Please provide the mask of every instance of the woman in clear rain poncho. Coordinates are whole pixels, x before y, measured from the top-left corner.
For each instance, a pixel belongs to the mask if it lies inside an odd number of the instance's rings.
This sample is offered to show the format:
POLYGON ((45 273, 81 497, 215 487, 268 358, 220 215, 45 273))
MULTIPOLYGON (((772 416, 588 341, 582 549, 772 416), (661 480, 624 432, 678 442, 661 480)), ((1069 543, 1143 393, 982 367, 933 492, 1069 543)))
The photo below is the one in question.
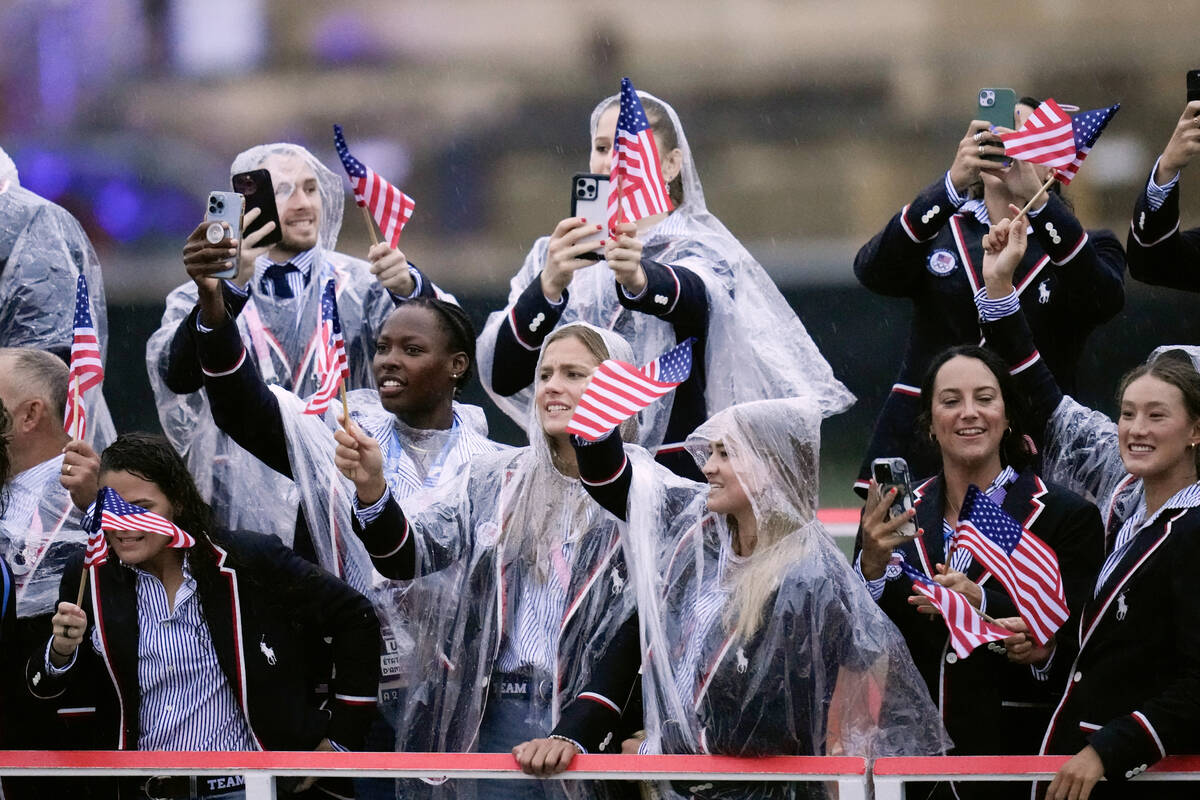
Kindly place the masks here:
MULTIPOLYGON (((455 567, 462 576, 456 601, 425 609, 423 634, 443 647, 442 690, 427 699, 427 723, 420 731, 397 726, 409 750, 507 752, 517 743, 545 734, 565 720, 590 726, 598 713, 613 726, 621 710, 585 700, 571 703, 590 680, 606 672, 598 661, 634 608, 615 520, 590 498, 575 473, 574 454, 564 429, 593 369, 605 358, 631 359, 628 345, 615 334, 578 322, 548 336, 539 360, 532 443, 520 449, 477 457, 443 486, 397 504, 381 478, 382 459, 372 439, 355 427, 352 437, 339 431, 338 465, 356 485, 356 528, 377 570, 389 578, 405 579, 455 567)), ((556 796, 569 791, 570 784, 503 781, 479 792, 486 797, 556 796)), ((629 686, 608 693, 623 700, 628 694, 636 668, 628 673, 629 686)), ((447 787, 468 795, 476 790, 469 784, 447 787)))
POLYGON ((1033 432, 1043 446, 1046 475, 1097 498, 1105 521, 1105 557, 1071 640, 1051 649, 1033 647, 1022 633, 1006 642, 1010 657, 1043 666, 1065 687, 1042 741, 1042 753, 1072 755, 1047 789, 1047 800, 1094 797, 1155 798, 1195 797, 1196 785, 1124 783, 1167 754, 1196 752, 1196 731, 1200 723, 1200 598, 1195 588, 1200 547, 1200 347, 1159 347, 1146 363, 1125 374, 1118 391, 1120 413, 1116 422, 1064 395, 1036 349, 1027 321, 1014 300, 1013 269, 1025 249, 1026 230, 1005 220, 993 226, 985 242, 984 276, 987 298, 978 298, 985 337, 1014 370, 1020 387, 1031 399, 1033 432))
MULTIPOLYGON (((294 297, 263 293, 259 286, 269 278, 267 264, 254 264, 252 278, 244 265, 239 279, 249 278, 249 294, 223 281, 225 301, 235 318, 250 357, 266 382, 308 397, 320 384, 315 358, 321 293, 329 277, 336 281, 338 306, 350 373, 349 388, 372 387, 371 365, 375 336, 394 305, 387 289, 371 274, 368 263, 334 251, 345 207, 343 180, 299 145, 282 143, 256 146, 238 155, 230 167, 231 175, 257 168, 270 168, 285 234, 283 255, 311 264, 307 286, 294 297), (316 240, 288 241, 289 215, 315 217, 316 240), (294 198, 306 198, 306 204, 293 212, 294 198)), ((164 432, 185 458, 204 497, 212 504, 218 520, 229 527, 274 533, 290 544, 298 500, 293 484, 243 450, 217 429, 202 388, 203 378, 190 336, 197 302, 197 287, 191 280, 169 293, 161 325, 147 342, 147 367, 164 432), (279 501, 267 504, 245 503, 243 493, 246 486, 260 487, 279 501)), ((253 244, 248 236, 241 257, 253 262, 253 244)))
MULTIPOLYGON (((642 628, 646 735, 639 752, 698 753, 744 756, 783 755, 851 755, 872 757, 939 753, 948 743, 937 712, 896 628, 878 608, 816 517, 820 408, 804 399, 778 399, 735 405, 719 413, 696 430, 686 443, 709 482, 706 487, 675 477, 637 448, 623 448, 611 437, 590 445, 575 440, 582 479, 599 502, 628 520, 624 540, 642 628)), ((696 797, 826 797, 819 784, 712 784, 673 788, 696 797)))
MULTIPOLYGON (((555 326, 579 320, 616 332, 632 344, 635 364, 643 364, 689 336, 697 337, 693 374, 669 397, 644 412, 638 440, 674 471, 699 479, 694 462, 683 451, 683 439, 708 416, 734 403, 777 397, 813 396, 826 414, 842 411, 855 399, 836 378, 802 324, 760 264, 706 207, 703 189, 680 120, 672 107, 648 93, 638 92, 654 133, 675 211, 623 227, 619 238, 605 247, 606 262, 580 258, 596 245, 580 240, 596 232, 599 220, 563 219, 550 236, 538 239, 511 282, 508 307, 491 315, 478 342, 482 383, 499 407, 520 424, 525 424, 532 396, 533 370, 539 345, 555 326)), ((603 100, 591 114, 591 172, 608 174, 619 102, 616 95, 603 100)))
MULTIPOLYGON (((87 279, 91 313, 103 359, 107 352, 107 313, 103 280, 98 258, 80 223, 66 210, 22 187, 13 161, 0 148, 0 347, 28 347, 46 350, 69 362, 73 338, 77 280, 81 274, 87 279)), ((115 429, 101 388, 94 388, 85 394, 87 428, 83 439, 100 450, 115 438, 115 429)))

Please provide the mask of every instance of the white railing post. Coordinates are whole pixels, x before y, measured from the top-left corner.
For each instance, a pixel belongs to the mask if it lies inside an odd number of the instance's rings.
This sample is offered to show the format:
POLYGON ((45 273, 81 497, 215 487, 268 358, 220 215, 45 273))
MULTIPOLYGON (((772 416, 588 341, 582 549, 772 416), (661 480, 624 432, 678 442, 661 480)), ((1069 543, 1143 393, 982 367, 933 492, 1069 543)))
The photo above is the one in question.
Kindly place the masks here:
POLYGON ((275 778, 271 773, 263 772, 248 772, 244 774, 245 786, 245 800, 276 800, 276 791, 275 778))
POLYGON ((857 776, 853 777, 845 777, 837 780, 839 800, 869 800, 868 785, 868 780, 866 776, 857 776))
POLYGON ((873 780, 875 800, 904 800, 905 794, 904 781, 902 778, 887 776, 883 777, 874 775, 873 780))

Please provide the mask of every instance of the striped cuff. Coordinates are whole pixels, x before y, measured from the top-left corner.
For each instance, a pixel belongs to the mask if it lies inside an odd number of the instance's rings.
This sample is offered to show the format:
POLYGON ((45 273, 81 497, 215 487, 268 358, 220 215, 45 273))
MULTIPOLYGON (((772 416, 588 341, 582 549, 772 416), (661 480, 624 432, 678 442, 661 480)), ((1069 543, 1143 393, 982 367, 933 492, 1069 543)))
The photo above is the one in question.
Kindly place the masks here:
POLYGON ((886 585, 887 579, 886 570, 884 575, 877 579, 872 580, 866 579, 861 570, 861 552, 854 562, 854 569, 855 573, 862 581, 875 601, 878 602, 882 597, 886 585))
POLYGON ((243 298, 249 298, 249 290, 248 285, 245 287, 240 287, 230 279, 224 279, 224 286, 230 291, 236 295, 243 298))
POLYGON ((346 748, 335 741, 331 739, 327 739, 330 745, 335 752, 350 752, 349 748, 346 748))
POLYGON ((210 370, 202 365, 202 372, 206 377, 216 378, 228 376, 238 371, 246 360, 247 354, 244 346, 239 357, 232 367, 224 370, 210 370))
POLYGON ((1051 652, 1047 660, 1040 665, 1029 665, 1034 679, 1040 682, 1045 682, 1050 676, 1050 672, 1056 653, 1056 646, 1051 652))
POLYGON ((1020 302, 1015 290, 1005 297, 997 299, 988 299, 986 287, 975 294, 974 299, 981 322, 992 322, 1017 313, 1020 309, 1020 302))
POLYGON ((389 487, 378 500, 369 506, 364 507, 360 504, 357 494, 354 498, 353 503, 353 508, 355 515, 359 522, 364 528, 377 519, 381 515, 388 500, 391 496, 389 487))
POLYGON ((1147 205, 1151 211, 1159 211, 1166 201, 1168 196, 1178 183, 1180 178, 1180 172, 1176 173, 1174 177, 1163 186, 1157 185, 1154 180, 1154 176, 1157 172, 1160 159, 1157 159, 1151 171, 1146 190, 1147 200, 1147 205))
POLYGON ((78 652, 78 648, 73 652, 68 662, 61 667, 56 667, 51 660, 51 649, 53 642, 53 635, 47 643, 45 654, 45 670, 47 674, 53 677, 61 676, 71 669, 75 664, 78 652))
POLYGON ((423 287, 423 280, 420 272, 410 264, 408 268, 410 275, 414 282, 414 288, 412 292, 407 295, 401 295, 388 290, 394 302, 401 302, 413 299, 421 295, 423 287))
POLYGON ((945 189, 949 202, 957 208, 961 207, 967 200, 968 198, 958 193, 951 180, 949 170, 946 171, 944 178, 945 189))

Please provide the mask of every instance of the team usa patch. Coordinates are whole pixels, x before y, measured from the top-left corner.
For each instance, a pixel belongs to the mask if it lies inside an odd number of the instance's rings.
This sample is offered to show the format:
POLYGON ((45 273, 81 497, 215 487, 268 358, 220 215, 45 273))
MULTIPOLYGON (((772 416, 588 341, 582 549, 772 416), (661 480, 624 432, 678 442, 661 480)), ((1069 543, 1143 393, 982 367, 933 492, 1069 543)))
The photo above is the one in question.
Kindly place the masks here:
POLYGON ((932 252, 928 258, 927 263, 928 270, 933 274, 940 277, 944 277, 954 271, 958 264, 956 257, 952 252, 946 249, 937 249, 932 252))

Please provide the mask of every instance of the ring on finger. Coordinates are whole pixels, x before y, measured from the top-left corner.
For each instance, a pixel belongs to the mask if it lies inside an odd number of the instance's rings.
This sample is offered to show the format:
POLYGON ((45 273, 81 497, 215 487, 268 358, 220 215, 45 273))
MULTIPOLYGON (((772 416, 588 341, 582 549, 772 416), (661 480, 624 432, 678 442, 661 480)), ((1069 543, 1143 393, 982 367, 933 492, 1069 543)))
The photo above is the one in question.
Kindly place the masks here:
POLYGON ((981 144, 978 147, 978 153, 981 158, 984 154, 984 146, 985 145, 981 144))
POLYGON ((983 131, 977 131, 973 136, 974 142, 981 142, 983 137, 983 131))

